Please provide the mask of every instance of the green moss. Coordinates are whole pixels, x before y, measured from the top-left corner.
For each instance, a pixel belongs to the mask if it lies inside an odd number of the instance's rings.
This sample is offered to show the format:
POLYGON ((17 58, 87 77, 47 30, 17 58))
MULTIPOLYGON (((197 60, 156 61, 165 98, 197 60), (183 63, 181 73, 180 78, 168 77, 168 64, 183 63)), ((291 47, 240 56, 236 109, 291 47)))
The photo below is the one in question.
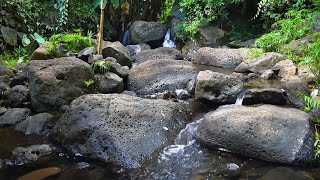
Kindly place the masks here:
POLYGON ((262 86, 255 82, 246 82, 245 84, 244 82, 244 87, 247 88, 262 88, 262 86))

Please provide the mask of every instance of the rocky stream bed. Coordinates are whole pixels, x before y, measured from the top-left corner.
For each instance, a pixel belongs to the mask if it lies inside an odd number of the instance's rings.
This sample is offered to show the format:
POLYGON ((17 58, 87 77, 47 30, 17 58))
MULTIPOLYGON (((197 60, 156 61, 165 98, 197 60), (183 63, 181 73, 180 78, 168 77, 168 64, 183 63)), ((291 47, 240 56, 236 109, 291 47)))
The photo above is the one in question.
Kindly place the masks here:
POLYGON ((300 110, 305 104, 296 94, 297 90, 310 95, 307 83, 313 75, 304 67, 298 67, 283 55, 276 53, 268 53, 247 62, 247 49, 214 48, 204 47, 187 56, 182 54, 177 49, 165 47, 152 49, 142 42, 155 40, 153 36, 144 37, 141 33, 134 45, 124 46, 119 42, 103 42, 103 56, 95 55, 92 46, 67 57, 48 59, 43 52, 43 46, 35 51, 30 62, 11 71, 0 65, 0 88, 3 105, 0 109, 0 179, 15 179, 31 172, 43 169, 25 178, 50 175, 49 179, 239 179, 320 179, 319 161, 314 157, 313 146, 315 139, 311 115, 300 110), (94 74, 90 69, 90 63, 107 58, 110 63, 110 71, 106 74, 94 74), (89 79, 94 79, 96 83, 87 87, 83 82, 89 79))

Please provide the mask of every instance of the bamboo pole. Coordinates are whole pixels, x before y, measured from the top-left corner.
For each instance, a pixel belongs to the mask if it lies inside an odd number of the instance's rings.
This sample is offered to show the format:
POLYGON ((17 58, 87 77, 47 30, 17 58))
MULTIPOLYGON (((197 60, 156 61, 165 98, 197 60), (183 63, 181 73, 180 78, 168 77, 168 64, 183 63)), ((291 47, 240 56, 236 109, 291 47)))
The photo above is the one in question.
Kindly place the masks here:
POLYGON ((104 2, 105 1, 101 0, 101 4, 100 9, 101 9, 100 22, 99 28, 98 39, 98 48, 97 46, 98 54, 101 55, 102 53, 102 48, 103 36, 103 32, 104 16, 104 8, 105 10, 104 2))

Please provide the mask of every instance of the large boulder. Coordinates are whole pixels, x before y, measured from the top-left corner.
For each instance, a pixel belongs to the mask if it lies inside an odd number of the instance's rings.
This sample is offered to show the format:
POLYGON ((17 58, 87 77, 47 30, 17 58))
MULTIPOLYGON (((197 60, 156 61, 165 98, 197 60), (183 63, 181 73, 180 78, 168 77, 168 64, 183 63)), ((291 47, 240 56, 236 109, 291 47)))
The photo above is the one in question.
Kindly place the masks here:
POLYGON ((3 97, 4 103, 5 105, 14 108, 16 108, 25 106, 25 104, 23 104, 29 100, 29 90, 26 86, 20 85, 16 85, 18 86, 15 86, 10 89, 9 89, 3 93, 3 97))
POLYGON ((132 57, 132 61, 133 61, 136 63, 142 63, 149 60, 169 59, 173 60, 183 60, 183 57, 180 51, 174 48, 165 47, 161 47, 159 48, 147 50, 142 51, 136 55, 132 57))
POLYGON ((195 57, 191 60, 195 63, 220 67, 235 67, 237 66, 245 60, 247 59, 247 50, 245 49, 234 49, 214 48, 205 47, 199 49, 194 56, 195 57))
POLYGON ((157 23, 155 22, 136 21, 132 23, 130 27, 131 38, 131 42, 134 44, 144 43, 152 41, 162 40, 164 37, 166 33, 167 29, 166 25, 157 23))
POLYGON ((202 47, 218 47, 224 44, 225 44, 226 40, 227 40, 226 36, 227 32, 223 30, 217 27, 217 26, 208 25, 203 27, 198 28, 198 32, 200 37, 199 39, 202 47))
POLYGON ((36 112, 45 112, 57 110, 63 105, 67 105, 73 100, 85 93, 87 89, 83 81, 90 79, 94 79, 94 75, 90 70, 90 66, 85 62, 81 60, 74 57, 65 57, 61 58, 48 60, 37 61, 39 60, 30 61, 27 67, 29 87, 30 88, 31 104, 32 109, 36 112))
POLYGON ((89 56, 93 55, 92 56, 96 53, 96 49, 93 47, 88 47, 84 49, 79 52, 77 57, 82 60, 86 62, 88 62, 88 60, 89 56))
POLYGON ((12 46, 16 46, 18 43, 18 32, 14 29, 9 27, 3 26, 1 26, 0 31, 5 42, 10 45, 12 46))
POLYGON ((283 55, 278 53, 270 52, 272 53, 266 53, 259 57, 248 61, 247 62, 243 62, 238 66, 236 67, 235 72, 245 73, 246 72, 250 72, 262 74, 265 71, 269 69, 271 69, 279 62, 286 59, 287 58, 283 55))
POLYGON ((220 107, 215 111, 208 114, 201 123, 197 130, 196 137, 200 142, 214 148, 224 148, 232 152, 269 161, 291 164, 308 163, 314 160, 314 153, 313 149, 314 137, 314 131, 310 115, 298 109, 284 107, 280 107, 272 105, 264 105, 256 107, 249 107, 234 105, 225 105, 227 106, 220 107))
POLYGON ((0 117, 0 126, 9 126, 17 124, 20 122, 25 120, 28 116, 30 112, 30 110, 26 108, 11 108, 13 109, 9 109, 1 116, 0 117))
POLYGON ((197 77, 197 80, 195 90, 195 97, 199 99, 203 99, 211 101, 215 103, 222 104, 231 103, 235 103, 238 96, 241 92, 243 89, 243 82, 235 76, 231 75, 225 75, 217 72, 213 72, 209 70, 204 70, 206 71, 200 71, 197 77))
POLYGON ((187 103, 175 103, 171 101, 146 99, 122 94, 93 94, 80 97, 71 103, 70 107, 54 127, 52 136, 66 148, 73 153, 79 153, 88 157, 114 163, 121 166, 129 168, 134 168, 139 167, 148 158, 158 153, 165 147, 172 143, 174 138, 185 125, 184 121, 189 115, 189 109, 187 103))
POLYGON ((116 59, 118 63, 122 65, 122 66, 126 66, 131 67, 132 65, 130 58, 129 50, 118 41, 114 42, 110 42, 106 41, 104 42, 103 43, 102 52, 103 58, 112 57, 116 59))
POLYGON ((45 124, 48 121, 53 117, 51 114, 47 113, 41 113, 39 114, 35 114, 37 115, 27 117, 27 119, 23 121, 16 125, 15 130, 23 132, 25 134, 39 134, 44 130, 45 124))
POLYGON ((127 87, 129 91, 133 91, 139 95, 148 95, 156 93, 160 93, 166 91, 166 90, 173 91, 177 89, 186 89, 188 84, 194 82, 197 74, 197 70, 196 69, 191 62, 189 62, 178 60, 151 60, 138 65, 131 69, 130 69, 128 78, 127 83, 127 87))

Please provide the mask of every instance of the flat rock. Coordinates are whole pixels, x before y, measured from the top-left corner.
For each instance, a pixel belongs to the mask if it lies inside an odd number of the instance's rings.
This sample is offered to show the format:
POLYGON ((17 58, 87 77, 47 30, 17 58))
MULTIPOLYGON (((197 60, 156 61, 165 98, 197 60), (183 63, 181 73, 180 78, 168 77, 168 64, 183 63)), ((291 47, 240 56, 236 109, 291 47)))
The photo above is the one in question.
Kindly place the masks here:
POLYGON ((180 51, 174 48, 165 47, 161 47, 159 48, 147 50, 142 51, 136 55, 132 57, 132 61, 139 64, 149 60, 169 59, 173 60, 183 60, 183 57, 180 51))
POLYGON ((28 78, 31 100, 31 106, 34 111, 39 113, 42 112, 47 112, 57 110, 63 105, 68 105, 70 102, 83 94, 88 91, 83 81, 90 79, 94 79, 94 76, 90 69, 90 65, 87 63, 77 58, 73 57, 64 57, 55 59, 38 61, 38 60, 30 61, 27 66, 28 78))
POLYGON ((30 112, 30 110, 26 108, 11 108, 13 109, 8 109, 0 118, 0 126, 9 126, 14 125, 26 119, 28 116, 30 112))
POLYGON ((290 164, 298 164, 309 163, 314 160, 314 156, 313 145, 315 140, 314 137, 314 131, 310 115, 298 109, 284 107, 280 107, 272 105, 264 105, 256 107, 248 107, 236 105, 227 105, 218 108, 217 110, 206 115, 197 130, 196 137, 200 142, 214 148, 223 148, 239 154, 264 160, 275 162, 290 164))
POLYGON ((163 150, 167 146, 172 143, 174 138, 185 125, 185 120, 189 115, 190 112, 187 103, 176 103, 171 101, 146 99, 122 94, 92 94, 82 96, 78 98, 71 103, 70 107, 54 127, 52 136, 66 148, 73 153, 79 153, 87 157, 108 162, 112 162, 126 168, 135 168, 139 167, 149 158, 163 150))
POLYGON ((221 67, 235 67, 242 63, 243 61, 247 59, 248 55, 246 54, 247 50, 245 49, 233 49, 215 48, 203 47, 198 50, 194 56, 192 62, 199 64, 221 67))
POLYGON ((129 91, 134 91, 138 95, 148 95, 156 93, 160 93, 166 91, 166 90, 173 91, 177 89, 186 89, 189 82, 194 82, 197 74, 197 70, 196 69, 191 62, 189 62, 178 60, 151 60, 153 61, 148 61, 140 64, 130 69, 128 78, 127 83, 127 87, 129 91))
POLYGON ((208 100, 218 104, 235 103, 238 96, 241 92, 243 89, 243 82, 235 76, 230 75, 226 75, 208 70, 204 71, 200 71, 197 77, 197 80, 195 90, 195 98, 208 100))

